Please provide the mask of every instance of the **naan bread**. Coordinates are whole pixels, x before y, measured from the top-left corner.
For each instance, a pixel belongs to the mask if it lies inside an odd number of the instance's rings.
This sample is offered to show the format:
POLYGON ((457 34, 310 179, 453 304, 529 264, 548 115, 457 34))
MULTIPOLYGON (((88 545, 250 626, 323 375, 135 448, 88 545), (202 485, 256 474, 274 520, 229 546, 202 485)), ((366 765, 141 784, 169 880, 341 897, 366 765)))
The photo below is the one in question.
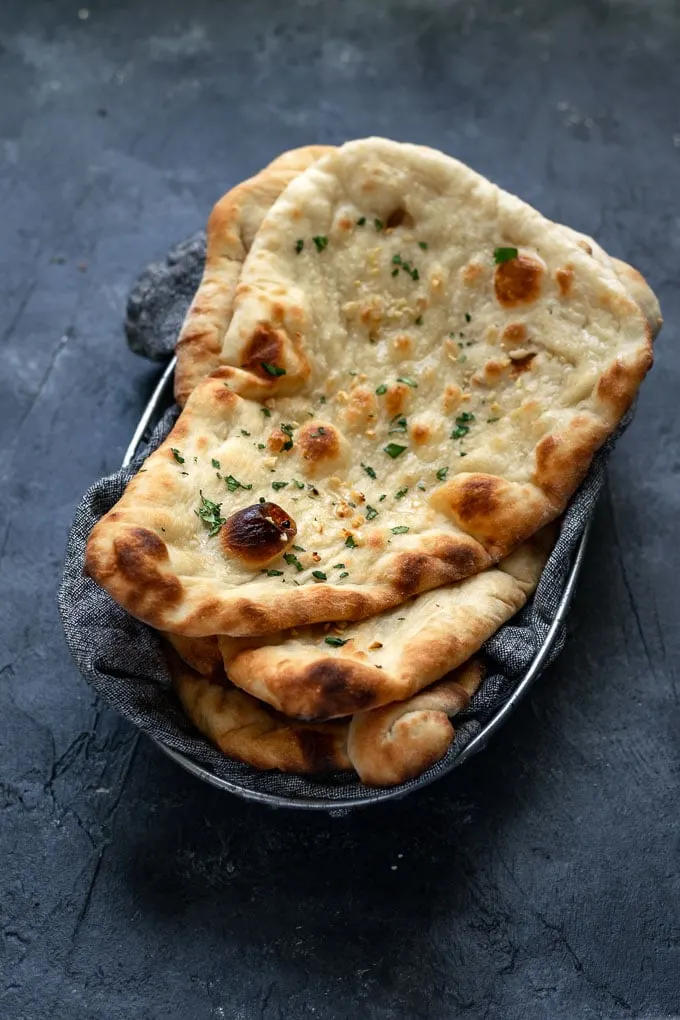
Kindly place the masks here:
POLYGON ((177 360, 174 381, 175 398, 182 407, 189 394, 202 379, 220 365, 222 339, 231 317, 234 296, 243 262, 267 211, 292 179, 332 149, 326 146, 306 146, 283 154, 257 175, 229 191, 213 208, 207 227, 207 246, 205 267, 201 282, 187 314, 176 346, 177 360))
POLYGON ((312 725, 289 720, 228 683, 225 679, 211 681, 190 668, 173 655, 170 660, 174 684, 186 713, 197 729, 228 756, 262 769, 274 769, 296 773, 319 773, 354 768, 363 782, 377 786, 395 785, 419 775, 444 756, 456 734, 449 719, 465 709, 484 676, 480 661, 471 661, 442 681, 408 701, 357 715, 350 720, 312 725))
POLYGON ((295 178, 266 215, 240 276, 233 317, 222 346, 223 367, 195 390, 169 439, 148 461, 113 511, 96 526, 88 545, 87 570, 126 608, 149 624, 189 636, 262 634, 308 622, 365 618, 419 593, 486 569, 560 512, 598 448, 626 410, 651 362, 652 329, 609 263, 587 253, 581 240, 447 156, 429 150, 375 139, 347 144, 295 178))
POLYGON ((546 528, 497 566, 454 584, 418 596, 410 602, 359 623, 306 627, 287 634, 271 634, 257 642, 225 637, 216 639, 227 674, 234 684, 289 716, 307 720, 325 720, 408 699, 471 657, 523 605, 534 590, 554 541, 554 529, 546 528))

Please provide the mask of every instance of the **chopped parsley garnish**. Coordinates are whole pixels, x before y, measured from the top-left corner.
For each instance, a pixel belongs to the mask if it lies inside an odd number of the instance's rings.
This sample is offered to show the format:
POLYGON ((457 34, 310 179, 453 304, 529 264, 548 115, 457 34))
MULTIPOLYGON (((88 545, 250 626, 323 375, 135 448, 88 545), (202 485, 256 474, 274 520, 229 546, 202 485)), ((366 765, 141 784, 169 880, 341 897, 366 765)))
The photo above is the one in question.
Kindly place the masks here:
POLYGON ((395 459, 401 455, 407 448, 407 447, 394 443, 390 443, 383 448, 386 453, 393 459, 395 459))
POLYGON ((464 457, 468 455, 466 454, 468 453, 460 451, 460 457, 464 457))
POLYGON ((258 442, 257 447, 259 450, 263 450, 267 448, 266 447, 264 443, 259 443, 258 442))
POLYGON ((457 359, 458 363, 465 363, 467 360, 467 356, 463 354, 464 355, 460 355, 457 359))
POLYGON ((306 552, 305 548, 295 544, 291 547, 295 550, 298 551, 306 552))
POLYGON ((382 220, 378 218, 374 218, 374 226, 376 231, 379 232, 383 230, 384 226, 384 224, 382 220))
POLYGON ((417 388, 418 384, 416 380, 412 377, 398 377, 396 381, 407 385, 407 386, 414 388, 417 388))
POLYGON ((292 482, 297 488, 302 490, 305 486, 304 483, 296 479, 293 479, 292 482))
POLYGON ((487 423, 493 423, 498 421, 501 419, 498 417, 492 417, 487 419, 487 423))
POLYGON ((415 325, 419 326, 423 324, 423 319, 422 315, 419 315, 414 321, 415 325))
POLYGON ((411 277, 414 282, 416 282, 420 279, 418 270, 414 267, 411 272, 411 277))
POLYGON ((323 426, 319 426, 316 432, 309 433, 311 438, 317 438, 326 434, 326 430, 323 426))
POLYGON ((350 639, 343 639, 339 637, 331 636, 326 636, 324 640, 329 645, 336 647, 340 647, 344 645, 350 639))
POLYGON ((378 515, 378 511, 373 507, 367 504, 366 509, 366 520, 369 521, 375 519, 378 515))
POLYGON ((402 415, 396 415, 391 419, 387 434, 400 433, 407 433, 407 419, 402 415))
POLYGON ((212 467, 220 471, 221 467, 220 461, 214 458, 211 461, 212 467))
POLYGON ((343 563, 339 563, 334 565, 333 564, 333 569, 343 569, 345 568, 345 564, 343 563))
POLYGON ((312 575, 315 579, 324 581, 328 579, 326 573, 320 570, 312 570, 312 575))
POLYGON ((381 502, 385 500, 386 498, 386 494, 381 494, 379 498, 379 502, 381 502))
POLYGON ((397 534, 406 534, 409 530, 409 526, 398 526, 391 528, 391 532, 396 535, 397 534))
POLYGON ((230 492, 234 492, 240 488, 246 490, 251 490, 253 486, 250 484, 244 484, 239 481, 232 475, 226 475, 225 480, 226 484, 230 492))
POLYGON ((285 452, 293 448, 293 426, 289 424, 282 423, 280 426, 281 431, 288 437, 282 448, 285 452))
POLYGON ((408 487, 403 487, 396 491, 395 496, 396 499, 400 499, 402 498, 406 495, 408 491, 408 487))
POLYGON ((298 239, 295 244, 295 248, 296 254, 298 254, 303 250, 304 244, 304 240, 302 239, 298 239))
POLYGON ((328 237, 323 235, 317 235, 312 238, 318 252, 321 252, 327 247, 328 243, 328 237))
POLYGON ((362 216, 356 222, 357 226, 364 226, 366 222, 366 217, 362 216))
POLYGON ((396 277, 398 274, 399 270, 398 268, 394 268, 391 273, 392 278, 393 277, 396 277))
POLYGON ((438 469, 436 473, 436 476, 439 481, 445 481, 449 471, 449 466, 438 469))
POLYGON ((245 437, 250 437, 251 433, 248 431, 244 429, 240 429, 241 435, 245 437))
POLYGON ((387 391, 387 387, 385 384, 381 384, 376 388, 375 393, 378 395, 384 395, 387 391))
POLYGON ((339 575, 338 574, 338 579, 342 579, 349 576, 349 574, 348 572, 344 572, 339 575))
POLYGON ((361 466, 369 477, 375 480, 377 476, 373 468, 361 462, 361 466))
POLYGON ((295 566, 298 572, 303 571, 303 566, 298 559, 293 553, 284 553, 283 557, 286 563, 290 565, 295 566))
POLYGON ((356 543, 354 538, 352 535, 348 535, 345 540, 345 546, 349 548, 356 548, 356 543))
POLYGON ((272 484, 272 488, 276 491, 286 487, 289 483, 286 481, 273 481, 272 484))
POLYGON ((471 322, 471 317, 469 313, 465 313, 465 319, 467 323, 471 322))
POLYGON ((283 576, 283 571, 278 570, 274 569, 269 569, 267 570, 266 571, 266 575, 271 577, 274 576, 283 576))
POLYGON ((402 265, 402 259, 401 255, 397 253, 392 258, 392 263, 398 266, 402 265))
POLYGON ((418 242, 419 247, 423 250, 427 250, 428 248, 428 244, 429 243, 420 241, 421 242, 418 242))
POLYGON ((268 362, 261 362, 261 367, 270 375, 276 377, 282 376, 286 374, 286 370, 285 369, 268 362))
POLYGON ((262 406, 261 410, 265 417, 271 417, 272 413, 270 409, 266 407, 262 406))
POLYGON ((512 260, 518 256, 518 249, 515 247, 497 247, 494 251, 493 257, 496 264, 500 264, 512 260))
POLYGON ((475 420, 475 414, 468 412, 463 412, 457 417, 456 422, 457 424, 461 422, 466 423, 471 422, 475 420))
POLYGON ((201 502, 198 510, 195 511, 196 515, 209 527, 209 537, 214 537, 219 531, 221 527, 227 521, 220 514, 222 504, 214 502, 204 497, 202 491, 199 491, 201 502))
POLYGON ((266 501, 264 497, 262 496, 260 497, 259 498, 259 502, 260 504, 264 504, 266 501))
POLYGON ((171 448, 171 451, 175 460, 180 464, 185 463, 185 458, 182 456, 180 451, 176 448, 171 448))
POLYGON ((327 401, 327 397, 323 394, 319 396, 319 401, 321 404, 325 404, 327 401))

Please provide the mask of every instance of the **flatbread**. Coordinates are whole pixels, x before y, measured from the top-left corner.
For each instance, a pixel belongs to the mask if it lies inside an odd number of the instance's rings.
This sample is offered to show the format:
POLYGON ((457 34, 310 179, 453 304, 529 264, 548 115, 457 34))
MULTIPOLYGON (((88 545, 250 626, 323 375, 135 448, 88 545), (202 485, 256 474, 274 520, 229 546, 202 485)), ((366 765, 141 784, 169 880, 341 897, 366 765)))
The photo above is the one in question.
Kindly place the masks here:
POLYGON ((455 161, 431 150, 376 139, 347 144, 295 178, 266 215, 242 271, 221 357, 227 363, 195 390, 170 437, 148 461, 113 511, 97 525, 88 544, 87 571, 131 612, 156 627, 189 636, 262 634, 309 622, 366 618, 421 592, 478 572, 501 558, 561 511, 601 444, 625 412, 651 362, 652 329, 611 266, 585 250, 579 239, 455 161))
POLYGON ((183 407, 190 392, 208 374, 219 366, 223 336, 230 320, 235 292, 243 262, 266 213, 291 180, 323 155, 332 151, 330 146, 307 146, 284 153, 258 174, 229 191, 213 208, 207 227, 207 246, 205 267, 201 282, 184 321, 176 346, 177 362, 174 379, 175 400, 183 407))
POLYGON ((554 529, 549 526, 498 565, 472 577, 420 595, 408 603, 358 623, 306 627, 287 634, 273 634, 261 639, 216 638, 227 674, 234 684, 290 717, 316 721, 339 717, 409 698, 470 658, 494 633, 522 607, 535 588, 554 541, 554 529))
POLYGON ((407 702, 364 713, 340 722, 309 725, 289 720, 228 683, 225 679, 210 681, 171 654, 170 661, 174 684, 187 716, 200 731, 226 755, 259 768, 303 774, 355 769, 362 781, 375 786, 395 785, 419 775, 444 756, 456 734, 449 719, 465 709, 484 676, 481 661, 471 661, 431 688, 407 702))

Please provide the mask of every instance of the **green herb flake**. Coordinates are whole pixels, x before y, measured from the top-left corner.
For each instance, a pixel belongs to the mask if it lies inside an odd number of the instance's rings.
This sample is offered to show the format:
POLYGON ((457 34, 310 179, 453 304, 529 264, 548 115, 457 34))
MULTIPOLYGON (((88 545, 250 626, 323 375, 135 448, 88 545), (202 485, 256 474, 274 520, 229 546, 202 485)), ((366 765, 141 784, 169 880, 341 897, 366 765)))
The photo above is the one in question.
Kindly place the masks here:
POLYGON ((184 464, 186 459, 182 456, 180 451, 176 448, 171 448, 171 451, 176 462, 180 464, 184 464))
POLYGON ((266 571, 266 575, 271 577, 276 576, 283 576, 283 571, 278 570, 274 569, 269 569, 267 570, 266 571))
POLYGON ((240 429, 240 432, 242 436, 246 437, 250 437, 251 433, 248 431, 244 429, 240 429))
POLYGON ((295 250, 296 254, 300 254, 302 251, 304 247, 304 240, 302 239, 298 239, 295 244, 295 250))
POLYGON ((297 551, 304 552, 307 550, 305 548, 295 544, 293 546, 292 544, 292 549, 297 551))
POLYGON ((471 321, 471 316, 469 313, 465 313, 465 319, 467 323, 470 323, 471 321))
POLYGON ((401 433, 407 433, 407 420, 405 416, 401 415, 396 415, 391 419, 388 430, 388 434, 401 433))
POLYGON ((319 398, 319 402, 324 405, 327 401, 327 397, 326 396, 322 394, 319 398))
POLYGON ((391 272, 391 276, 394 277, 398 276, 399 270, 398 268, 394 268, 391 272))
POLYGON ((408 487, 403 487, 396 491, 395 496, 396 499, 400 499, 402 498, 406 495, 408 491, 408 487))
POLYGON ((366 217, 362 216, 356 221, 357 226, 364 226, 366 222, 366 217))
POLYGON ((385 394, 387 391, 387 385, 383 384, 381 384, 376 388, 375 393, 380 396, 385 394))
POLYGON ((383 448, 385 453, 393 459, 397 458, 408 448, 395 443, 389 443, 383 448))
MULTIPOLYGON (((260 366, 270 375, 274 377, 282 376, 286 374, 286 370, 285 369, 271 363, 263 361, 260 366)), ((267 415, 270 416, 271 412, 267 415)))
POLYGON ((339 575, 338 574, 338 579, 343 579, 349 576, 349 574, 348 572, 344 572, 339 575))
POLYGON ((296 479, 293 479, 292 482, 296 487, 297 488, 301 490, 305 487, 304 483, 296 479))
POLYGON ((321 252, 327 247, 329 242, 327 236, 321 235, 317 235, 312 238, 318 252, 321 252))
POLYGON ((419 315, 414 321, 414 325, 421 326, 423 323, 423 319, 422 315, 419 315))
POLYGON ((497 247, 494 251, 493 256, 495 264, 500 264, 515 259, 518 255, 518 249, 515 247, 497 247))
POLYGON ((286 563, 290 565, 295 566, 298 572, 303 571, 303 566, 298 559, 293 553, 284 553, 283 557, 286 563))
POLYGON ((332 636, 326 636, 324 640, 328 645, 335 647, 340 647, 347 643, 348 639, 343 639, 338 637, 332 636))
POLYGON ((221 467, 220 461, 214 458, 211 461, 212 467, 220 471, 221 467))
POLYGON ((343 563, 340 563, 333 565, 333 569, 345 569, 345 564, 343 563))
POLYGON ((276 491, 278 491, 288 486, 289 483, 286 481, 274 481, 272 484, 272 488, 276 491))
POLYGON ((401 255, 397 253, 392 258, 392 263, 398 266, 402 265, 402 259, 401 255))
POLYGON ((377 476, 373 468, 361 462, 361 466, 369 477, 375 480, 377 476))
POLYGON ((413 268, 410 274, 413 281, 416 282, 420 279, 419 273, 417 269, 418 268, 413 268))
POLYGON ((449 470, 449 466, 443 467, 437 470, 436 477, 439 481, 443 482, 446 480, 449 470))
POLYGON ((500 418, 498 417, 492 417, 487 419, 487 423, 494 423, 500 420, 500 418))
POLYGON ((264 443, 259 443, 258 442, 257 447, 259 450, 263 450, 267 448, 266 447, 264 443))
POLYGON ((429 243, 420 241, 421 242, 418 242, 419 247, 423 250, 427 250, 428 248, 428 244, 429 243))
POLYGON ((402 526, 397 526, 390 529, 393 534, 405 534, 410 530, 408 526, 402 526))
POLYGON ((467 456, 467 453, 462 451, 460 453, 460 457, 464 457, 467 456))
POLYGON ((251 490, 253 486, 250 484, 244 484, 237 480, 232 474, 225 476, 226 485, 230 492, 234 492, 240 488, 246 490, 251 490))
POLYGON ((271 410, 265 406, 261 407, 261 411, 265 417, 269 418, 273 415, 272 414, 271 410))
POLYGON ((398 377, 396 381, 406 385, 412 388, 417 388, 418 384, 416 380, 412 377, 398 377))
POLYGON ((353 536, 350 533, 346 538, 344 543, 346 547, 351 548, 356 548, 356 542, 353 536))
POLYGON ((384 224, 382 220, 378 218, 374 218, 374 226, 376 231, 379 232, 383 230, 384 228, 384 224))
POLYGON ((195 512, 198 517, 209 527, 209 537, 214 537, 219 531, 221 527, 227 521, 220 514, 222 504, 214 502, 204 497, 202 491, 199 491, 201 502, 200 506, 195 512))
POLYGON ((312 570, 312 576, 317 580, 326 581, 327 577, 326 573, 320 570, 312 570))
POLYGON ((293 448, 293 426, 289 424, 281 423, 280 428, 283 433, 288 437, 282 448, 285 452, 293 448))
POLYGON ((310 433, 310 438, 317 438, 322 436, 326 434, 326 430, 323 426, 319 426, 317 431, 310 433))
POLYGON ((467 356, 463 354, 464 355, 460 355, 457 359, 458 363, 465 363, 467 360, 467 356))
POLYGON ((365 516, 367 521, 370 521, 374 519, 378 516, 378 511, 373 507, 367 504, 365 516))

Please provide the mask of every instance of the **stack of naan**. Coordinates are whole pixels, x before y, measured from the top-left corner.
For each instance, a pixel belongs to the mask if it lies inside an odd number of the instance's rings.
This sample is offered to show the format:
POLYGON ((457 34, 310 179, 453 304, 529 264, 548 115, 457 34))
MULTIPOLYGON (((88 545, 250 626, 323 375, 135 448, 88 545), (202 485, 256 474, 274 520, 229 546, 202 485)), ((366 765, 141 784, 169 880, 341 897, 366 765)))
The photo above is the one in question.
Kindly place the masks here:
POLYGON ((312 147, 288 153, 222 198, 209 218, 206 269, 177 342, 176 398, 184 408, 171 434, 131 481, 119 503, 94 527, 87 549, 87 572, 126 609, 164 634, 171 672, 187 716, 223 753, 261 768, 306 773, 353 768, 365 783, 388 786, 418 775, 445 754, 455 734, 450 719, 465 708, 484 676, 477 650, 528 600, 554 542, 556 522, 595 454, 628 409, 652 361, 652 341, 662 322, 655 297, 636 270, 606 255, 592 240, 548 219, 453 158, 423 147, 372 137, 335 148, 312 147))

